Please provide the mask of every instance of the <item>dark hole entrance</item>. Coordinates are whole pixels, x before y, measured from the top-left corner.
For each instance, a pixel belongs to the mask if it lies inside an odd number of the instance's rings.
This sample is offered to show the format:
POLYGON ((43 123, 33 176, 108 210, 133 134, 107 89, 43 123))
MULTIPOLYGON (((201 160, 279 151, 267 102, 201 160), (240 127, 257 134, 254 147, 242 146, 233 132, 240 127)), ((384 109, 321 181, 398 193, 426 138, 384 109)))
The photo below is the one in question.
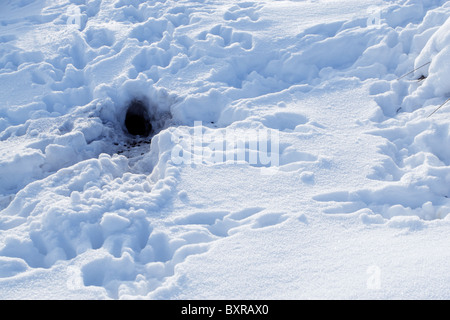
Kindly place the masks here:
POLYGON ((152 130, 152 126, 150 122, 150 117, 147 109, 145 105, 142 101, 137 100, 133 100, 128 107, 125 119, 125 126, 129 134, 137 136, 145 137, 149 136, 152 130))

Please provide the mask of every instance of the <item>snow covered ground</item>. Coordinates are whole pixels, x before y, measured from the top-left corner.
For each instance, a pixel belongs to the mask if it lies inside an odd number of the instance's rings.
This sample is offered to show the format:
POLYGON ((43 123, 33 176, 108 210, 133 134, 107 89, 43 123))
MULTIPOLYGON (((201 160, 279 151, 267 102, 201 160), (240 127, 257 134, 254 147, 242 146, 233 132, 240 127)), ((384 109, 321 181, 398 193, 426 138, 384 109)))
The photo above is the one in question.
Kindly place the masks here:
POLYGON ((450 97, 450 2, 442 0, 282 0, 242 1, 232 0, 2 0, 0 4, 0 299, 450 299, 450 104, 441 105, 450 97), (148 137, 131 136, 125 122, 133 101, 138 114, 151 123, 152 131, 148 137))

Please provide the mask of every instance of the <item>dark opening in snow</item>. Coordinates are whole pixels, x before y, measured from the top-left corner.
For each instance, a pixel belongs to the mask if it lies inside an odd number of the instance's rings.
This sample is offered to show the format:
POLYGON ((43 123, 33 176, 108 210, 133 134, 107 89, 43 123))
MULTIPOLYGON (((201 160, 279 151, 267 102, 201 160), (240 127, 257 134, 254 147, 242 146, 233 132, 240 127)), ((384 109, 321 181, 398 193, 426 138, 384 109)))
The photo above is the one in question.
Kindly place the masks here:
POLYGON ((125 126, 129 134, 137 136, 145 137, 149 136, 152 130, 152 126, 150 121, 150 117, 148 113, 148 110, 145 104, 141 101, 137 100, 133 100, 128 107, 125 119, 125 126))

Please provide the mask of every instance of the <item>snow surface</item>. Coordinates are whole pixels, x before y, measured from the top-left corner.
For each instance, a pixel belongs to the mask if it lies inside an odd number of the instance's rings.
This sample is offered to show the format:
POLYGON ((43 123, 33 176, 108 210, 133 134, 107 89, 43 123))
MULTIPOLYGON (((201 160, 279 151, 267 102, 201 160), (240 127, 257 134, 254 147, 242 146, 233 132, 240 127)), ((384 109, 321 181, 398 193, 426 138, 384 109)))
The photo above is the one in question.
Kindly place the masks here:
MULTIPOLYGON (((439 0, 307 0, 303 1, 171 0, 5 0, 0 3, 0 299, 450 299, 450 141, 449 104, 430 115, 450 97, 450 2, 439 0), (198 135, 197 121, 201 121, 200 133, 222 144, 229 131, 246 133, 270 130, 269 142, 279 142, 270 151, 276 162, 216 161, 207 143, 193 146, 182 138, 198 135), (127 134, 124 125, 127 104, 137 98, 147 105, 155 133, 150 140, 136 139, 127 134), (203 155, 202 161, 175 161, 179 155, 203 155)), ((236 145, 245 155, 263 156, 250 142, 236 145)))

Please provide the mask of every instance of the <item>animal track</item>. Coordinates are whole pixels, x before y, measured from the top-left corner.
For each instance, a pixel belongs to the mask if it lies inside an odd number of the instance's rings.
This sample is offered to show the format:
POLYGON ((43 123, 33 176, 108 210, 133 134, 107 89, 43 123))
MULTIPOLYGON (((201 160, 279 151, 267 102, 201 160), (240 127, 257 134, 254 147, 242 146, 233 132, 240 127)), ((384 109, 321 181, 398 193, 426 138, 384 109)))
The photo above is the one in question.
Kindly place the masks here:
POLYGON ((231 7, 224 15, 224 19, 230 21, 237 21, 241 19, 247 19, 254 22, 259 20, 260 16, 258 12, 262 7, 257 5, 257 3, 253 2, 243 2, 231 7))
POLYGON ((274 226, 286 220, 287 218, 284 213, 269 213, 262 215, 256 219, 257 220, 253 223, 252 228, 257 229, 269 227, 274 226))
POLYGON ((287 219, 284 213, 279 213, 265 212, 265 208, 253 207, 234 212, 199 212, 191 214, 181 218, 175 219, 174 223, 181 225, 190 225, 194 224, 205 228, 213 235, 219 237, 225 237, 238 232, 241 228, 249 227, 255 229, 263 228, 273 226, 283 222, 287 219))
POLYGON ((267 228, 281 223, 287 219, 285 213, 267 212, 262 208, 249 208, 237 212, 219 211, 204 211, 191 213, 174 219, 168 227, 178 230, 178 237, 171 237, 166 233, 153 230, 149 224, 142 219, 138 229, 130 227, 137 223, 112 213, 108 218, 104 215, 102 219, 103 233, 106 237, 103 242, 100 257, 82 266, 81 269, 83 284, 87 286, 102 286, 107 288, 111 297, 116 299, 119 295, 119 289, 115 287, 114 280, 131 281, 136 280, 139 274, 145 275, 146 290, 145 295, 162 284, 166 278, 174 274, 175 266, 183 261, 189 256, 206 252, 213 241, 230 235, 237 232, 242 228, 248 227, 254 229, 267 228), (141 237, 141 240, 135 241, 124 240, 123 233, 133 237, 141 237), (115 237, 114 233, 120 231, 120 236, 115 237), (135 247, 129 247, 135 242, 135 247))
POLYGON ((252 42, 253 42, 251 34, 244 32, 235 31, 230 27, 225 27, 219 24, 212 28, 211 30, 202 32, 198 37, 198 39, 203 41, 207 40, 212 34, 213 39, 217 39, 218 44, 223 47, 229 47, 236 43, 246 50, 250 50, 253 46, 252 42))
POLYGON ((159 19, 149 18, 147 21, 133 28, 133 29, 130 33, 130 37, 138 39, 141 42, 146 42, 150 44, 158 41, 162 39, 164 31, 166 31, 168 27, 168 20, 164 19, 159 19))
POLYGON ((308 118, 301 114, 288 112, 276 112, 278 113, 271 114, 264 116, 261 122, 267 127, 273 129, 283 131, 295 130, 296 127, 306 124, 308 122, 308 118))
POLYGON ((450 143, 449 124, 437 124, 430 128, 427 122, 421 121, 403 126, 377 130, 370 133, 386 138, 386 144, 380 147, 380 152, 386 155, 386 159, 380 165, 373 167, 373 173, 367 177, 376 180, 386 181, 386 186, 376 189, 369 189, 350 192, 340 192, 315 196, 315 200, 330 203, 330 207, 325 209, 325 213, 338 214, 344 214, 353 213, 366 208, 370 209, 372 213, 378 214, 387 219, 391 219, 397 216, 415 216, 425 220, 441 219, 450 213, 450 191, 448 177, 450 177, 450 155, 447 149, 441 147, 450 143))
POLYGON ((103 46, 111 47, 114 44, 115 40, 114 32, 106 28, 97 28, 91 27, 86 30, 85 31, 85 37, 87 42, 91 47, 95 49, 99 48, 103 46))
POLYGON ((352 214, 364 209, 369 209, 371 215, 377 214, 386 219, 390 219, 399 216, 417 216, 422 219, 427 220, 441 219, 450 213, 450 203, 445 196, 438 196, 430 186, 416 184, 408 185, 404 183, 395 183, 379 189, 372 189, 360 190, 352 192, 338 192, 318 195, 313 198, 317 201, 329 203, 328 208, 324 209, 324 212, 330 214, 352 214), (430 201, 423 202, 424 197, 430 201), (439 207, 434 206, 438 203, 439 207))

